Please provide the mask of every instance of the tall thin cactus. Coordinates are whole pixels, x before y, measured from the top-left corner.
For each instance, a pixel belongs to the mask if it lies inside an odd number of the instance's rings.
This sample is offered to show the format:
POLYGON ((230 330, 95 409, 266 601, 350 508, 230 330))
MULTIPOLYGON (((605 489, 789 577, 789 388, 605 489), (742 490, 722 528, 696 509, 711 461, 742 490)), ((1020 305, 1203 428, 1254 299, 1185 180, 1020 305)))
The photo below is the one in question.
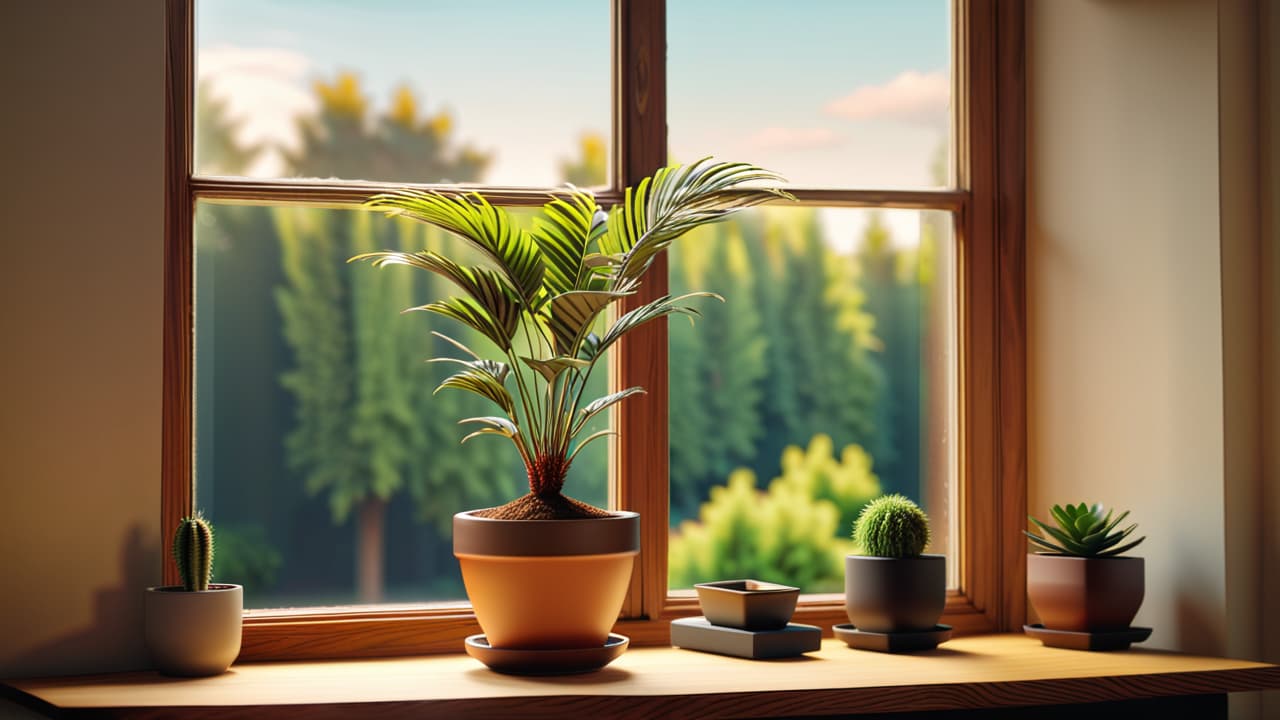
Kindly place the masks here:
POLYGON ((174 534, 172 545, 172 554, 177 564, 185 591, 204 591, 209 590, 214 546, 212 527, 201 515, 197 514, 181 520, 174 534))

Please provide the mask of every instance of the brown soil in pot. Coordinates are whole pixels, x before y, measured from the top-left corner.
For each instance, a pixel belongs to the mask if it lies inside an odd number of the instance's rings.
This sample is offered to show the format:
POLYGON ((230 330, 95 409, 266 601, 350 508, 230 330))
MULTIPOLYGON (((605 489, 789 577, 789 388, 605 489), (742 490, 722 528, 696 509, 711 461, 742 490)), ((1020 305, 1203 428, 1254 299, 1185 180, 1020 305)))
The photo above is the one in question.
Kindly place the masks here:
POLYGON ((474 511, 474 515, 478 517, 507 520, 559 520, 597 518, 610 516, 609 512, 557 493, 545 495, 539 495, 531 492, 522 497, 501 506, 474 511))

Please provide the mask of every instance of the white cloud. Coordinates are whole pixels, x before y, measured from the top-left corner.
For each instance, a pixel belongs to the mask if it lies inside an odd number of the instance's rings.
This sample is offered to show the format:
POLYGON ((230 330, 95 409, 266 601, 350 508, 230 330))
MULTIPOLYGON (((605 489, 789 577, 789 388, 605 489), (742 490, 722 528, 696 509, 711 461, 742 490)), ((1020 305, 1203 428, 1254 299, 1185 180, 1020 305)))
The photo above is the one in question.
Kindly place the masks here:
MULTIPOLYGON (((306 80, 312 64, 306 56, 290 50, 265 47, 254 48, 220 45, 201 49, 197 59, 198 79, 206 90, 227 102, 229 116, 241 121, 240 140, 246 143, 263 143, 294 148, 298 139, 294 120, 298 115, 316 112, 316 100, 306 80)), ((250 176, 277 175, 280 170, 280 159, 275 152, 263 154, 249 171, 250 176)))
POLYGON ((835 147, 841 143, 841 138, 829 128, 801 128, 769 127, 756 132, 747 139, 746 146, 753 150, 808 150, 835 147))
POLYGON ((945 124, 950 100, 950 79, 945 71, 937 71, 926 73, 910 70, 900 74, 885 84, 859 87, 848 95, 832 101, 825 106, 825 113, 854 120, 875 119, 893 119, 917 124, 932 125, 945 124))

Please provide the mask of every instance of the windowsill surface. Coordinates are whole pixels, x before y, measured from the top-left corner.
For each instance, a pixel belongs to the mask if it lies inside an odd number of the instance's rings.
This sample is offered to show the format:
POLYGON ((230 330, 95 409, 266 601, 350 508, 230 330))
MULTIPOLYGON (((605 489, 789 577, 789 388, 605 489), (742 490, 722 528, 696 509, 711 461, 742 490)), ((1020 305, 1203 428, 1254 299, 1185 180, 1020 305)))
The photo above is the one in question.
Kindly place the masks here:
POLYGON ((1143 649, 1106 653, 1050 649, 1022 634, 957 637, 936 650, 905 656, 851 650, 836 640, 824 640, 822 650, 793 660, 751 661, 671 648, 633 648, 602 671, 587 675, 526 679, 494 673, 466 655, 336 661, 240 664, 221 676, 189 680, 166 678, 151 672, 10 681, 8 685, 72 716, 107 710, 110 717, 185 718, 360 716, 360 704, 378 703, 378 717, 526 716, 543 717, 746 717, 1010 707, 1070 702, 1094 702, 1280 688, 1280 666, 1143 649))

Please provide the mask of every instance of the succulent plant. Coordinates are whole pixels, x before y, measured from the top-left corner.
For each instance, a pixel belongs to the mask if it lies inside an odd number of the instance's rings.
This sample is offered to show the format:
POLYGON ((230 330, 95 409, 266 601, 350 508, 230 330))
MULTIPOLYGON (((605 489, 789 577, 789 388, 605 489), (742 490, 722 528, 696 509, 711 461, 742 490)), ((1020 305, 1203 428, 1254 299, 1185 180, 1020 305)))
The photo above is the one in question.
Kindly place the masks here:
POLYGON ((899 494, 891 494, 874 499, 864 507, 854 524, 853 538, 862 555, 878 557, 899 558, 918 557, 930 541, 930 534, 927 515, 911 499, 899 494))
POLYGON ((1030 520, 1047 534, 1049 538, 1027 531, 1023 531, 1033 544, 1043 549, 1037 552, 1080 557, 1103 557, 1116 556, 1129 550, 1141 543, 1145 537, 1126 544, 1120 545, 1137 527, 1135 523, 1120 531, 1114 530, 1129 514, 1128 510, 1113 518, 1113 511, 1107 510, 1104 516, 1101 503, 1091 506, 1081 503, 1077 505, 1052 506, 1051 513, 1059 528, 1052 527, 1029 515, 1030 520))
POLYGON ((211 572, 214 547, 212 526, 198 514, 181 519, 175 531, 172 544, 172 554, 177 564, 185 591, 208 591, 211 572))

